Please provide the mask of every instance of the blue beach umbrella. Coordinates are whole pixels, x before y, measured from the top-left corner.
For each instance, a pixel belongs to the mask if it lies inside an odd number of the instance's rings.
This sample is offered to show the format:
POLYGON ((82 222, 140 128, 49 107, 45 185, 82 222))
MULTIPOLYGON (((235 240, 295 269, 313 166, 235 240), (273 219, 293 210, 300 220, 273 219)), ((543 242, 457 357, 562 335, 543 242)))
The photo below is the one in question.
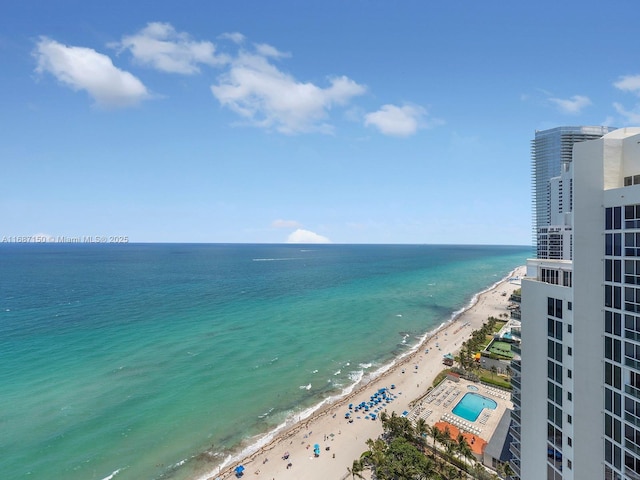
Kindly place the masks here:
POLYGON ((236 477, 240 477, 242 476, 245 469, 245 467, 241 465, 240 465, 236 467, 235 470, 236 477))

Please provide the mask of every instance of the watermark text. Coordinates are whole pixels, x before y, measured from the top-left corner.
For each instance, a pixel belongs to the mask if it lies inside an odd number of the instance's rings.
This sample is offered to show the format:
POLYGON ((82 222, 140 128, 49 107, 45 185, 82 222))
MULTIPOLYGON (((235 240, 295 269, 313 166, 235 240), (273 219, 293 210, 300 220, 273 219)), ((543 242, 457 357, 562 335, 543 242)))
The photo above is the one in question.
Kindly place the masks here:
POLYGON ((129 237, 125 235, 92 235, 70 236, 58 236, 56 237, 48 235, 19 235, 17 236, 1 236, 0 241, 2 243, 85 243, 99 243, 108 244, 121 243, 119 244, 129 243, 129 237))

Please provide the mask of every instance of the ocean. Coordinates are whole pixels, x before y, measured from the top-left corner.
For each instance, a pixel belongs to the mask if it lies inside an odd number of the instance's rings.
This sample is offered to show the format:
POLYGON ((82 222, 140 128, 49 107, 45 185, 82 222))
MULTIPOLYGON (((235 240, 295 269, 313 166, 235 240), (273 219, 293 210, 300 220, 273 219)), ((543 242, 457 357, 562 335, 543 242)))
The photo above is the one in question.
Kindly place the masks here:
POLYGON ((325 399, 346 394, 361 377, 386 369, 395 358, 410 351, 428 333, 468 306, 476 294, 502 279, 531 255, 530 246, 360 245, 134 244, 1 244, 0 255, 0 470, 6 479, 189 479, 211 474, 241 452, 257 448, 278 429, 310 414, 325 399))

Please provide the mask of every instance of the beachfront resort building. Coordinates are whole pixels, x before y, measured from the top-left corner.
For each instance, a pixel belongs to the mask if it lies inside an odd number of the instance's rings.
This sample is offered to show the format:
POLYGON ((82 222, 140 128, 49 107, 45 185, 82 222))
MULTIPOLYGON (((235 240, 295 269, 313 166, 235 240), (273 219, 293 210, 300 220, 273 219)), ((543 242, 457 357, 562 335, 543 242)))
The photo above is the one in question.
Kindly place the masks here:
POLYGON ((595 140, 581 142, 574 144, 572 165, 566 171, 572 186, 570 221, 567 226, 572 227, 572 259, 539 258, 528 261, 527 275, 522 281, 522 328, 521 363, 514 362, 512 433, 512 466, 516 478, 523 480, 608 480, 619 479, 640 480, 640 127, 614 130, 595 140))

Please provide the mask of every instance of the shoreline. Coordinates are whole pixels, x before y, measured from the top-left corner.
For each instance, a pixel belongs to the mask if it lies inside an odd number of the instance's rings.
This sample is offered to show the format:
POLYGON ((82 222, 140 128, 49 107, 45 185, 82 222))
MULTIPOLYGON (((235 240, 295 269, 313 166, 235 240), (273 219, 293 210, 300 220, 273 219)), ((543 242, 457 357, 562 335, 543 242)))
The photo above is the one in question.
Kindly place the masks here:
POLYGON ((386 410, 399 414, 425 395, 436 375, 446 367, 442 363, 442 353, 456 353, 463 342, 491 316, 507 313, 508 296, 496 295, 499 288, 515 290, 511 281, 524 275, 525 267, 519 266, 487 288, 473 295, 466 306, 452 313, 449 319, 421 336, 416 344, 376 370, 366 374, 357 382, 347 387, 340 393, 326 398, 296 415, 289 418, 245 447, 237 454, 228 456, 214 470, 195 478, 199 480, 235 479, 234 468, 240 464, 245 467, 245 474, 251 474, 258 478, 300 478, 301 468, 305 468, 304 478, 332 478, 341 479, 348 477, 347 468, 367 449, 366 442, 368 438, 375 439, 383 430, 380 422, 359 418, 350 424, 343 418, 349 403, 357 398, 392 384, 396 385, 396 397, 386 410), (321 457, 309 456, 310 444, 322 444, 321 457), (413 362, 417 365, 410 371, 416 377, 406 373, 406 365, 413 362), (330 432, 311 438, 318 429, 330 432), (291 461, 284 462, 280 457, 287 452, 291 461), (486 305, 488 297, 493 300, 492 305, 486 305), (323 466, 315 465, 322 458, 323 466), (458 327, 455 331, 450 331, 454 325, 458 327), (497 313, 496 306, 503 307, 497 313), (351 457, 344 452, 353 452, 351 457), (336 452, 340 460, 336 461, 336 452))

